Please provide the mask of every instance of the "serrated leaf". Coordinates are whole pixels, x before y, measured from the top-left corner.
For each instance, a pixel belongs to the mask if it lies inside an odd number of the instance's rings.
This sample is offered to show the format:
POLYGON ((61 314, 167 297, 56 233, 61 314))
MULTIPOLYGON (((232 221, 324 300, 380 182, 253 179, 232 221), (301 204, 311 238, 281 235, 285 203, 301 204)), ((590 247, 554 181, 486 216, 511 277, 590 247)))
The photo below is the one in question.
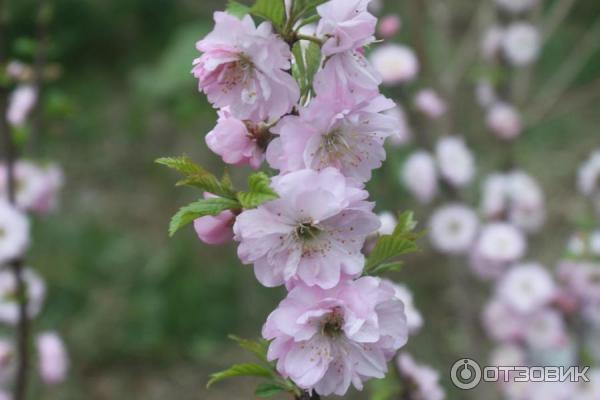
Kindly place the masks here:
POLYGON ((215 373, 211 375, 211 378, 207 384, 207 388, 218 382, 231 378, 241 376, 250 376, 267 378, 271 378, 275 377, 274 372, 267 368, 263 366, 256 364, 246 363, 248 364, 237 364, 226 370, 215 373))
POLYGON ((285 24, 286 20, 286 16, 284 0, 257 0, 255 4, 251 7, 250 12, 254 15, 269 21, 271 21, 274 26, 280 29, 285 24))
POLYGON ((255 208, 264 203, 279 198, 278 194, 270 187, 270 179, 264 172, 258 172, 250 176, 248 180, 249 184, 249 192, 239 192, 237 195, 239 202, 244 209, 255 208))
POLYGON ((179 172, 185 176, 185 178, 176 183, 177 186, 192 186, 220 197, 231 199, 235 199, 235 192, 227 173, 221 181, 215 176, 200 166, 196 164, 185 155, 180 157, 157 158, 156 163, 166 166, 179 172))
POLYGON ((158 164, 164 165, 181 173, 185 175, 189 175, 202 172, 204 170, 193 162, 189 157, 185 156, 181 156, 177 157, 168 157, 160 158, 155 161, 158 164))
POLYGON ((297 81, 302 91, 306 84, 306 69, 302 47, 300 43, 296 42, 292 48, 292 52, 294 56, 295 61, 293 65, 293 69, 294 77, 297 81))
POLYGON ((239 18, 243 18, 246 15, 250 13, 250 7, 233 0, 229 0, 229 1, 226 8, 226 12, 230 14, 239 18))
POLYGON ((376 266, 370 269, 369 274, 370 275, 376 276, 381 275, 388 272, 396 272, 401 270, 404 264, 405 263, 399 262, 392 262, 388 263, 384 263, 376 266))
POLYGON ((391 235, 382 235, 378 240, 373 250, 366 261, 365 269, 365 273, 371 275, 378 274, 401 267, 397 262, 392 262, 395 258, 418 250, 417 239, 422 236, 422 233, 414 233, 413 231, 417 225, 412 212, 406 212, 399 216, 399 221, 394 231, 391 235))
POLYGON ((286 388, 280 385, 272 383, 260 383, 255 391, 255 395, 259 397, 264 398, 270 397, 276 394, 289 391, 286 388))
POLYGON ((234 341, 242 348, 251 352, 261 360, 268 363, 267 357, 268 343, 264 341, 258 341, 246 339, 241 338, 234 335, 229 335, 228 338, 234 341))
POLYGON ((297 17, 303 17, 304 15, 314 13, 316 8, 320 5, 324 3, 329 0, 296 0, 294 7, 294 15, 297 17))
POLYGON ((186 226, 198 218, 210 215, 217 215, 222 212, 228 210, 240 208, 240 205, 237 201, 223 198, 210 198, 206 199, 202 199, 183 207, 172 217, 169 228, 169 235, 172 237, 177 231, 186 226))

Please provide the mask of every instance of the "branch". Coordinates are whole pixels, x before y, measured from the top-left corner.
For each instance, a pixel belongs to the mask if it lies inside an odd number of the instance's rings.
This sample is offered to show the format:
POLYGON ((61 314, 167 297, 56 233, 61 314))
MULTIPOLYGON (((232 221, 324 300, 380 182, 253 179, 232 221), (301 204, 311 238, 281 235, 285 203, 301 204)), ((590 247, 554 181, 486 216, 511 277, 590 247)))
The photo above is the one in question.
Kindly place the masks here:
MULTIPOLYGON (((16 378, 14 388, 14 400, 26 400, 27 385, 29 369, 29 322, 27 314, 27 304, 26 285, 23 278, 23 260, 19 259, 10 263, 10 267, 13 273, 16 284, 16 290, 18 305, 18 320, 16 329, 17 355, 17 365, 16 378)), ((17 156, 17 150, 6 117, 6 112, 8 104, 8 91, 6 87, 0 87, 0 134, 3 144, 8 186, 8 199, 10 203, 14 205, 16 200, 16 188, 14 172, 14 167, 17 156)), ((5 6, 4 1, 0 0, 0 68, 4 68, 6 64, 7 59, 2 39, 5 38, 5 6)))
POLYGON ((583 67, 596 50, 600 49, 600 40, 597 39, 600 34, 600 18, 598 18, 588 30, 585 34, 579 45, 575 48, 559 71, 552 78, 548 79, 549 85, 536 96, 536 100, 530 103, 537 105, 532 108, 528 114, 528 123, 533 124, 537 123, 544 118, 547 114, 561 98, 565 91, 573 82, 583 67))

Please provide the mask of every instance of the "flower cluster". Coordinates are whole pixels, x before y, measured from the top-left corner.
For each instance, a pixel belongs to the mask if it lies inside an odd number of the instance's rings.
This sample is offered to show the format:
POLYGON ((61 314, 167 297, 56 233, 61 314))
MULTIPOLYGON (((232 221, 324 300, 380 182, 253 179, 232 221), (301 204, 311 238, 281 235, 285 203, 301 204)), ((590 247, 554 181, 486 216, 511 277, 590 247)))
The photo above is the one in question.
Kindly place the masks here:
MULTIPOLYGON (((26 254, 31 244, 30 220, 29 214, 45 215, 55 211, 58 205, 59 192, 63 184, 63 175, 60 167, 52 163, 39 163, 24 159, 15 160, 3 160, 0 165, 0 324, 17 329, 21 316, 20 311, 21 296, 16 270, 22 281, 24 290, 22 296, 27 300, 24 318, 33 319, 41 312, 46 295, 46 286, 41 276, 31 267, 23 267, 26 254)), ((28 118, 38 102, 37 89, 31 84, 34 79, 32 67, 14 60, 7 65, 6 74, 14 88, 9 97, 9 102, 5 117, 10 127, 9 135, 16 135, 17 130, 24 132, 28 129, 28 118)), ((59 383, 65 380, 68 368, 68 356, 62 340, 56 332, 40 332, 35 340, 36 358, 40 377, 44 383, 50 385, 59 383)), ((17 363, 22 355, 17 352, 17 344, 12 340, 0 338, 0 392, 0 398, 11 398, 3 389, 14 384, 17 373, 17 363)))
MULTIPOLYGON (((215 29, 195 46, 202 54, 194 63, 192 73, 198 79, 199 87, 219 113, 218 125, 206 136, 206 144, 228 164, 259 169, 264 161, 280 173, 265 183, 273 197, 250 206, 234 207, 195 219, 194 226, 200 239, 209 244, 223 244, 232 239, 239 243, 237 252, 241 262, 252 265, 257 280, 266 287, 285 286, 289 293, 268 318, 263 329, 263 337, 270 341, 268 359, 275 362, 281 377, 291 379, 298 388, 322 395, 345 394, 351 384, 359 390, 369 378, 382 378, 387 371, 387 364, 407 341, 409 330, 415 332, 423 322, 407 289, 376 277, 364 276, 366 260, 363 252, 367 241, 382 228, 364 185, 386 158, 384 143, 387 138, 401 136, 396 104, 379 93, 379 84, 384 80, 406 80, 418 66, 408 61, 405 71, 392 77, 385 73, 388 55, 384 46, 373 53, 373 67, 364 56, 365 46, 374 43, 377 20, 368 10, 369 0, 330 0, 316 7, 317 27, 310 29, 297 20, 294 2, 287 2, 286 21, 264 22, 257 27, 249 14, 240 18, 225 12, 214 13, 215 29), (304 64, 316 47, 323 58, 313 66, 304 64), (304 73, 314 68, 314 80, 304 73)), ((461 183, 470 178, 469 165, 458 165, 451 152, 464 150, 458 141, 440 149, 440 158, 447 179, 461 183)), ((206 195, 206 201, 220 202, 226 194, 206 195)), ((387 32, 397 30, 398 21, 387 21, 387 32)), ((391 235, 395 231, 393 226, 380 234, 391 235)))

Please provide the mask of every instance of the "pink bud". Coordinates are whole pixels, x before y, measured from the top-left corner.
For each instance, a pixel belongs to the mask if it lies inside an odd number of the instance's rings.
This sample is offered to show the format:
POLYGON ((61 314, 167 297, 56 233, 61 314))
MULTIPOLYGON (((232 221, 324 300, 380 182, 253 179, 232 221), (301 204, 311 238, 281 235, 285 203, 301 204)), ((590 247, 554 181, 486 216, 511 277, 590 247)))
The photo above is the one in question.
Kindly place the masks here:
POLYGON ((235 220, 235 215, 230 211, 225 211, 216 216, 207 216, 199 218, 194 221, 194 228, 200 240, 209 245, 219 245, 227 243, 233 239, 233 232, 232 227, 235 220))
POLYGON ((39 335, 37 339, 37 345, 38 349, 40 374, 44 382, 48 384, 57 384, 63 382, 66 377, 69 362, 62 339, 55 332, 47 332, 39 335))
POLYGON ((416 107, 423 113, 429 117, 435 119, 440 117, 446 112, 447 108, 445 101, 432 89, 426 89, 422 90, 416 95, 415 102, 416 107))
POLYGON ((399 16, 395 14, 391 14, 386 16, 381 19, 378 30, 380 35, 385 38, 389 38, 395 35, 400 29, 402 24, 401 20, 399 16))
POLYGON ((499 138, 509 140, 518 137, 522 131, 522 121, 519 112, 511 105, 504 103, 497 103, 489 109, 486 119, 488 128, 499 138))

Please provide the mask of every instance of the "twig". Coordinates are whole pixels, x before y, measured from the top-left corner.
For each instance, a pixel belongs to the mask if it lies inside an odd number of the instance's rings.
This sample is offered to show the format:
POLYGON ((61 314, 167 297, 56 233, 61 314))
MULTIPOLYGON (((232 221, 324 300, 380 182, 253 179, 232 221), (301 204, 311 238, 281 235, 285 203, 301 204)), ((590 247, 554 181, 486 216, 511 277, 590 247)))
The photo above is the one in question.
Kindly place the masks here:
POLYGON ((297 400, 319 400, 321 399, 319 395, 315 393, 314 392, 311 396, 308 392, 303 392, 303 394, 299 397, 297 397, 297 400))
MULTIPOLYGON (((13 261, 9 265, 13 273, 16 284, 16 288, 18 305, 18 320, 16 330, 17 354, 17 368, 14 389, 14 400, 25 400, 26 396, 29 367, 29 321, 27 315, 27 304, 26 285, 23 278, 23 259, 18 259, 13 261)), ((0 87, 0 136, 2 137, 6 167, 7 178, 8 198, 9 202, 14 205, 16 201, 16 188, 14 172, 14 167, 17 156, 17 150, 10 131, 6 117, 6 113, 8 102, 8 92, 6 87, 0 87)), ((0 68, 4 68, 7 60, 2 39, 5 38, 5 6, 4 1, 0 0, 0 68)))
POLYGON ((561 24, 563 20, 567 17, 572 7, 576 0, 562 0, 556 2, 548 17, 546 19, 543 24, 542 31, 542 35, 543 41, 546 41, 555 31, 561 24))
POLYGON ((565 91, 571 84, 588 60, 600 46, 600 17, 593 24, 585 34, 583 38, 556 75, 547 81, 551 82, 546 90, 542 90, 535 98, 539 99, 530 103, 538 105, 527 113, 529 124, 534 124, 540 121, 559 100, 565 91))

